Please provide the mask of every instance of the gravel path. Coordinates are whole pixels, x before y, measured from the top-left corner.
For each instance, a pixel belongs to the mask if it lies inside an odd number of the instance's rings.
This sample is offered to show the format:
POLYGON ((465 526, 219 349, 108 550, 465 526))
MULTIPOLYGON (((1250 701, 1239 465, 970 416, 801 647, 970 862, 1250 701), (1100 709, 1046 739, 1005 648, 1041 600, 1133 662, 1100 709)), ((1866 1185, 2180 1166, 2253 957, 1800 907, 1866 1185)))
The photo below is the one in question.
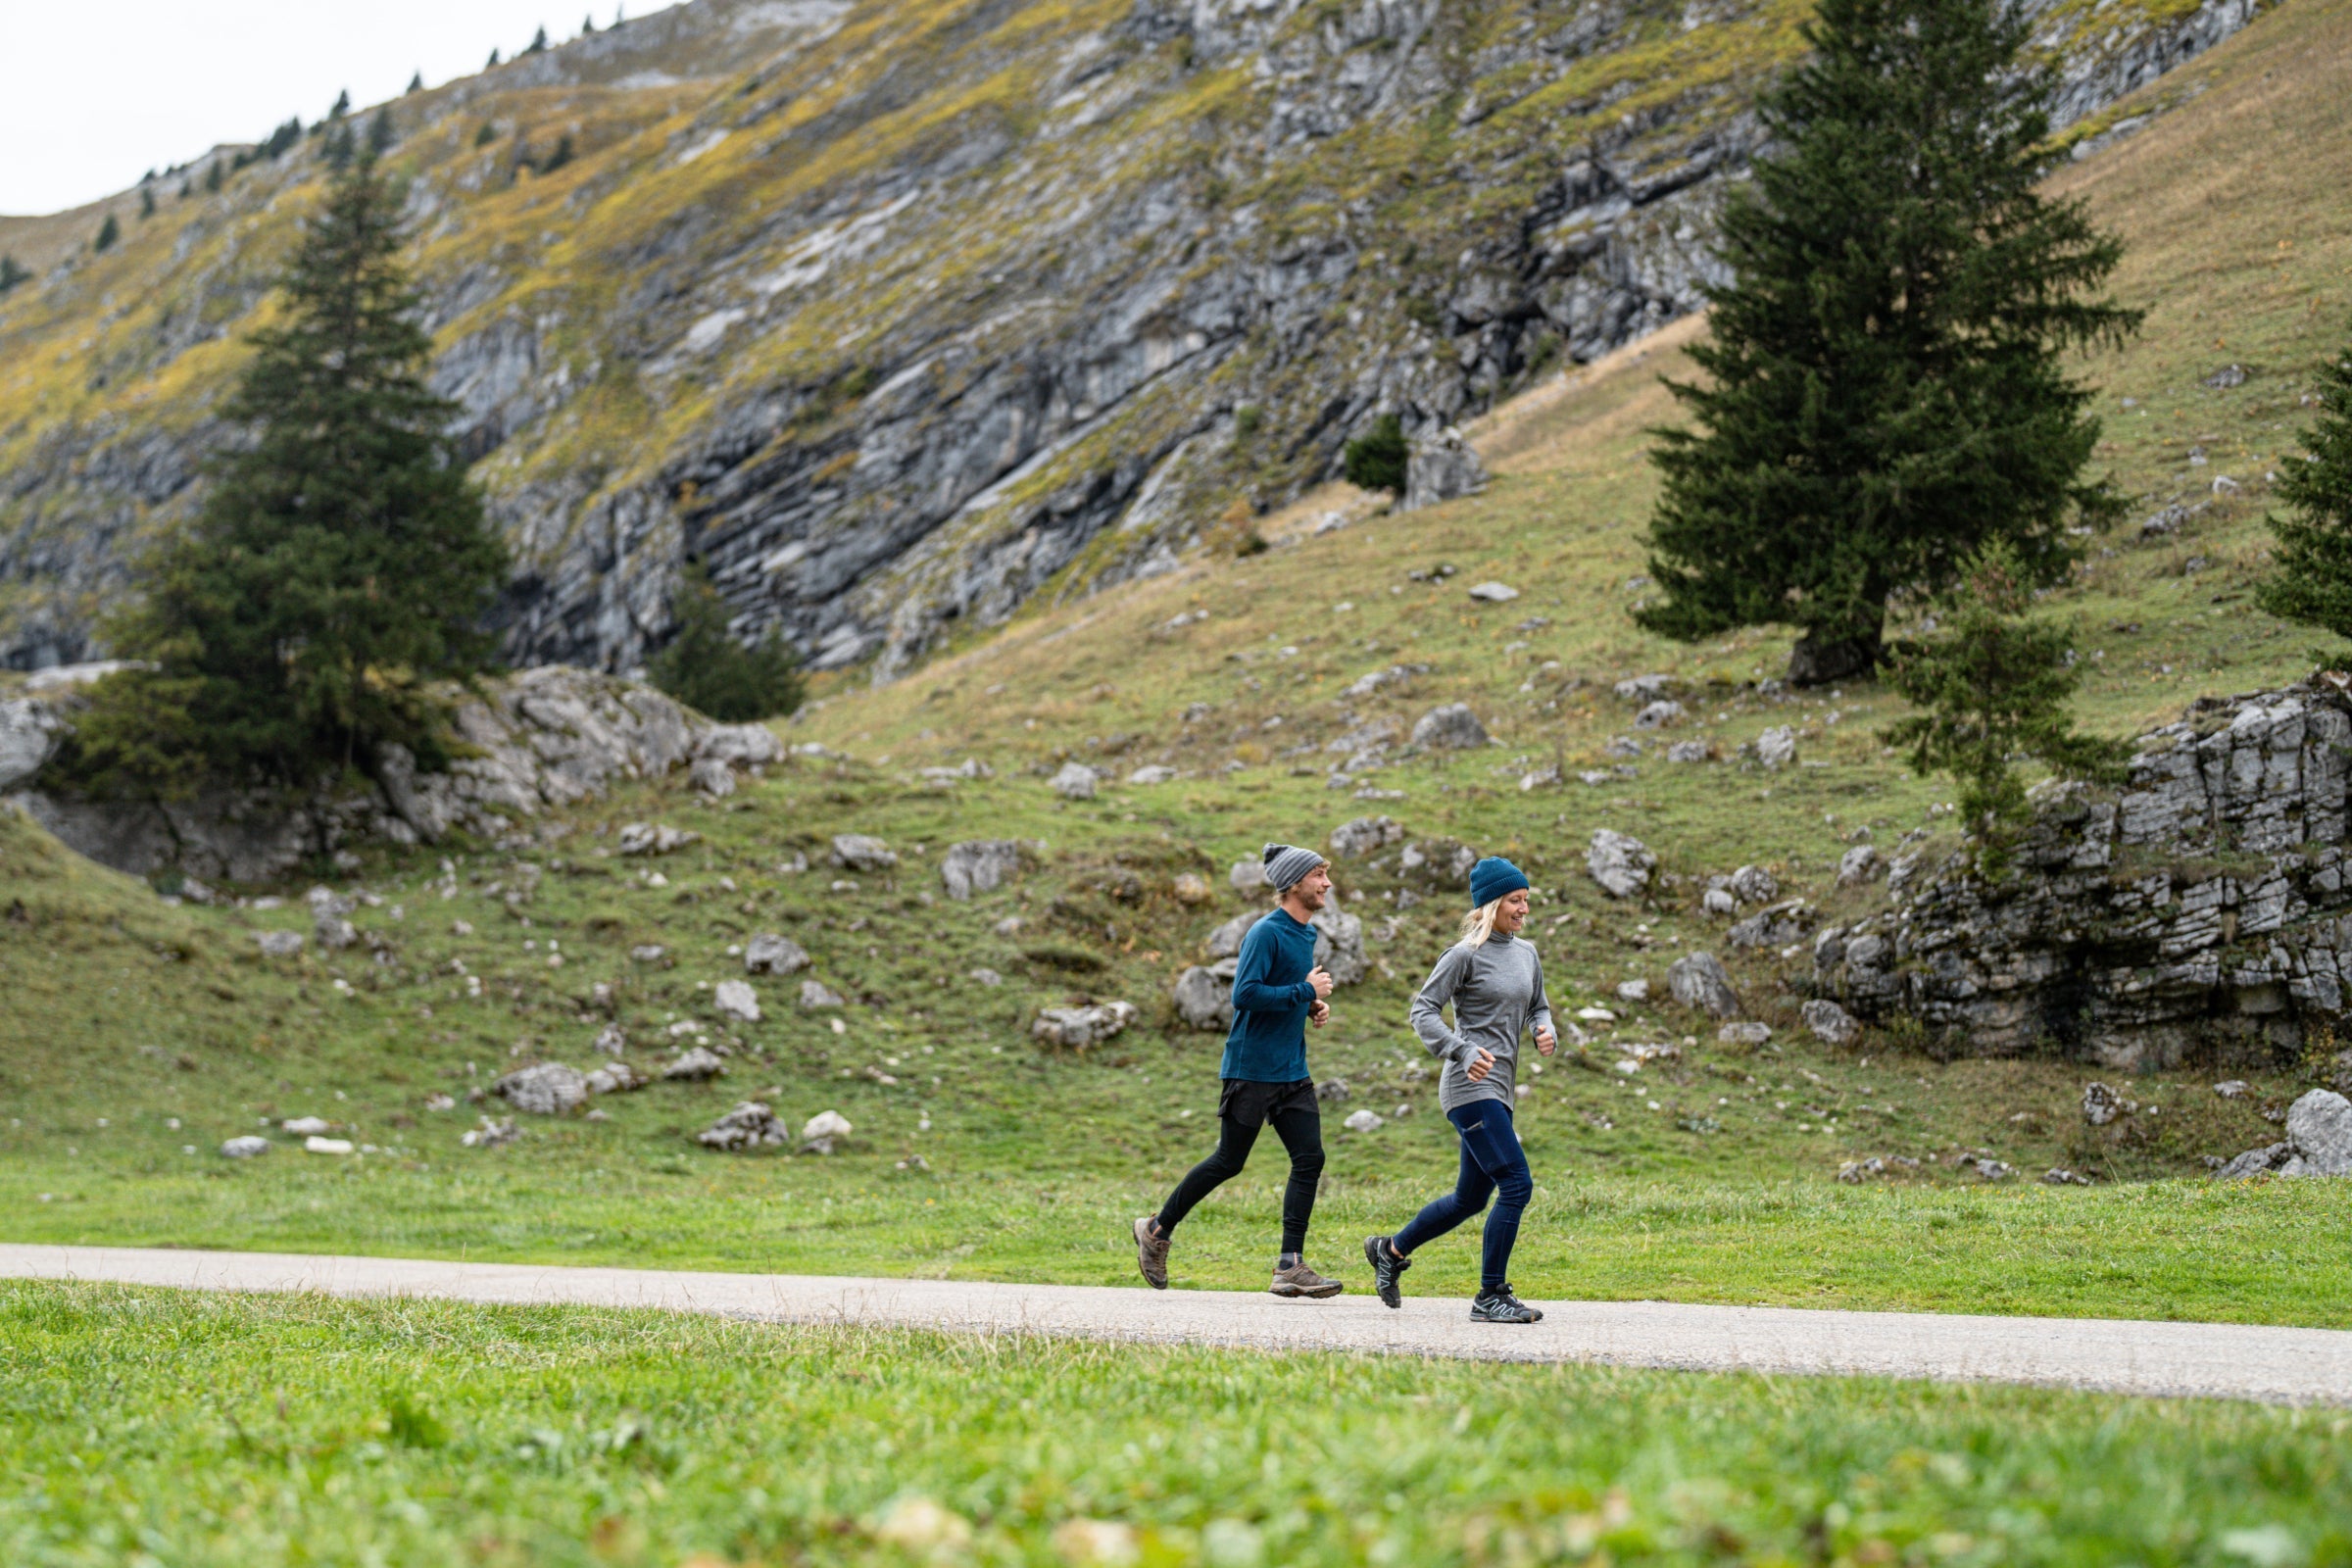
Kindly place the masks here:
POLYGON ((1260 1294, 567 1267, 345 1256, 0 1245, 0 1277, 64 1279, 209 1290, 321 1293, 341 1297, 411 1296, 501 1304, 576 1304, 687 1311, 764 1321, 1050 1335, 1148 1343, 1180 1343, 1284 1351, 1349 1351, 1538 1362, 1589 1362, 1648 1368, 2025 1383, 2142 1396, 2229 1397, 2286 1404, 2352 1405, 2352 1332, 2197 1323, 1886 1313, 1640 1302, 1544 1302, 1544 1322, 1521 1328, 1470 1324, 1463 1300, 1408 1297, 1398 1312, 1356 1291, 1326 1302, 1285 1301, 1260 1294))

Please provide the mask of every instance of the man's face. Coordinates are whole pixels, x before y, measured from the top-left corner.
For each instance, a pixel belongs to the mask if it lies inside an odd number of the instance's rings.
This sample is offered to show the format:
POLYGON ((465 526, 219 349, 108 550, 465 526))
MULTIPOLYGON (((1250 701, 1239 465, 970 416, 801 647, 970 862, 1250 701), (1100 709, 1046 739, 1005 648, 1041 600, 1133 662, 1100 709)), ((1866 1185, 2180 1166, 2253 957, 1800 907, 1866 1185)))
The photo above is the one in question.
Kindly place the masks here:
POLYGON ((1318 865, 1291 889, 1288 896, 1311 912, 1322 908, 1327 902, 1331 881, 1327 866, 1318 865))

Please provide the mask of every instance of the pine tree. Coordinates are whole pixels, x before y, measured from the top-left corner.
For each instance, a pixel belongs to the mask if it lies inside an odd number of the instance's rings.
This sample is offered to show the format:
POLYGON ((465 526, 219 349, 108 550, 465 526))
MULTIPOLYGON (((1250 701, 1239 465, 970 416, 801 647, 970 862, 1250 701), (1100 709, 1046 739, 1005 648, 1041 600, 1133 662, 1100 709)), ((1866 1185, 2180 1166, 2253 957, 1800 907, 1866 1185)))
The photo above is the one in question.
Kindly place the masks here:
POLYGON ((1814 52, 1762 96, 1759 115, 1777 149, 1727 201, 1719 246, 1731 279, 1711 289, 1710 337, 1691 352, 1706 381, 1669 384, 1696 427, 1661 431, 1652 457, 1664 481, 1649 531, 1650 572, 1663 596, 1636 615, 1646 628, 1690 642, 1744 625, 1789 624, 1801 631, 1789 673, 1800 682, 1844 678, 1876 663, 1890 594, 1941 590, 1983 544, 2006 539, 2036 585, 2059 581, 2073 561, 2066 526, 2112 521, 2122 505, 2106 482, 2083 474, 2099 433, 2089 390, 2067 374, 2066 352, 2123 339, 2140 317, 2092 294, 2120 260, 2120 241, 2094 228, 2082 202, 2045 200, 2035 186, 2055 155, 2045 143, 2050 75, 2021 63, 2027 15, 1996 0, 1825 0, 1804 32, 1814 52))
POLYGON ((367 146, 371 156, 379 159, 392 148, 396 140, 397 130, 388 108, 379 108, 370 121, 367 140, 367 146))
POLYGON ((330 108, 327 118, 331 121, 339 121, 347 115, 351 108, 350 91, 346 88, 339 91, 337 99, 330 108))
POLYGON ((593 35, 597 30, 591 14, 583 17, 581 36, 593 35))
POLYGON ((2278 540, 2274 572, 2257 586, 2257 604, 2273 615, 2321 628, 2338 637, 2352 639, 2352 349, 2346 349, 2322 368, 2319 379, 2320 418, 2304 436, 2306 461, 2283 463, 2276 491, 2292 510, 2289 516, 2267 519, 2278 540))
POLYGON ((323 138, 319 154, 332 170, 341 172, 349 168, 358 154, 358 139, 352 126, 347 123, 337 123, 323 138))
POLYGON ((483 620, 504 576, 506 556, 445 427, 457 410, 425 385, 431 340, 415 319, 421 303, 400 266, 399 195, 364 156, 334 177, 282 278, 282 323, 254 334, 255 353, 223 413, 256 432, 252 446, 217 456, 200 514, 147 562, 142 600, 110 625, 110 641, 126 657, 156 665, 116 675, 95 687, 66 765, 89 788, 162 794, 213 783, 265 782, 299 790, 353 770, 373 771, 396 745, 432 766, 439 760, 442 714, 426 684, 481 670, 493 648, 483 620))
POLYGON ((178 188, 177 195, 180 200, 185 200, 192 196, 194 189, 192 180, 183 178, 178 188))
POLYGON ((143 220, 154 217, 157 209, 153 189, 142 187, 140 194, 141 201, 139 215, 143 220))
POLYGON ((800 708, 805 689, 795 654, 773 629, 756 645, 746 647, 729 632, 727 607, 699 563, 690 565, 670 603, 675 629, 670 641, 648 662, 648 676, 659 689, 720 722, 746 722, 787 715, 800 708))
POLYGON ((120 239, 120 225, 115 216, 110 213, 106 218, 93 242, 93 252, 103 253, 113 247, 120 239))
POLYGON ((478 149, 489 145, 497 139, 498 132, 494 122, 486 122, 478 128, 473 140, 473 146, 478 149))
POLYGON ((209 193, 218 193, 222 187, 224 180, 224 172, 220 162, 216 158, 209 166, 204 181, 204 188, 209 193))
POLYGON ((501 63, 500 52, 495 46, 489 54, 485 69, 497 68, 501 63))
POLYGON ((2031 816, 2026 792, 2012 764, 2019 756, 2039 761, 2061 776, 2103 782, 2120 782, 2130 748, 2125 743, 2076 734, 2066 707, 2082 677, 2073 667, 2066 628, 2027 619, 2033 601, 2032 573, 2025 557, 2008 541, 1995 540, 1964 564, 1957 583, 1936 604, 1944 624, 1935 640, 1894 647, 1887 667, 1889 684, 1924 711, 1894 723, 1881 734, 1886 743, 1907 752, 1909 764, 1922 776, 1941 770, 1960 782, 1962 819, 1981 836, 1986 870, 1998 870, 2011 830, 2031 816))
POLYGON ((406 94, 414 94, 423 91, 425 86, 422 78, 420 69, 414 74, 411 81, 405 90, 406 94))
POLYGON ((545 175, 568 164, 575 157, 573 139, 568 132, 560 137, 557 147, 546 159, 537 166, 537 172, 545 175))
POLYGON ((13 255, 0 255, 0 296, 4 296, 31 278, 31 272, 17 262, 13 255))
POLYGON ((534 55, 546 52, 549 46, 546 30, 543 24, 536 31, 532 41, 525 51, 526 54, 534 55))
POLYGON ((1342 469, 1348 482, 1364 490, 1384 490, 1401 496, 1406 484, 1409 451, 1398 415, 1389 414, 1378 416, 1369 432, 1345 444, 1342 469))

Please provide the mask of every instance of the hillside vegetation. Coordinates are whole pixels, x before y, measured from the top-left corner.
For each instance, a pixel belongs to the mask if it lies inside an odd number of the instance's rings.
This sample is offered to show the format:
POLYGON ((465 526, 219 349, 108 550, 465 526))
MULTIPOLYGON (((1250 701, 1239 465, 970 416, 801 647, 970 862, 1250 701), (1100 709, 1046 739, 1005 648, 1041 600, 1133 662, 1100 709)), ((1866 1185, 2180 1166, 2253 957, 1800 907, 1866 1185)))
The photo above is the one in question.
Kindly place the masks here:
MULTIPOLYGON (((464 402, 467 445, 519 563, 506 628, 514 657, 632 667, 667 628, 667 592, 685 555, 705 560, 746 632, 776 624, 818 665, 902 675, 972 625, 997 625, 1043 588, 1059 598, 1172 566, 1234 508, 1243 521, 1333 472, 1343 442, 1386 408, 1427 426, 1474 415, 1561 360, 1589 360, 1696 308, 1715 204, 1754 146, 1753 87, 1797 49, 1801 1, 1345 0, 1236 6, 1109 0, 701 0, 386 106, 433 310, 441 389, 464 402)), ((41 273, 0 305, 0 657, 18 668, 83 657, 142 540, 188 510, 203 453, 228 436, 212 414, 320 173, 317 136, 208 188, 220 153, 161 183, 153 220, 127 195, 60 220, 0 220, 0 253, 20 248, 41 273), (110 213, 125 237, 101 256, 82 249, 110 213)), ((2065 67, 2061 122, 2105 135, 2109 101, 2243 24, 2251 0, 2061 0, 2041 13, 2034 46, 2065 67)))

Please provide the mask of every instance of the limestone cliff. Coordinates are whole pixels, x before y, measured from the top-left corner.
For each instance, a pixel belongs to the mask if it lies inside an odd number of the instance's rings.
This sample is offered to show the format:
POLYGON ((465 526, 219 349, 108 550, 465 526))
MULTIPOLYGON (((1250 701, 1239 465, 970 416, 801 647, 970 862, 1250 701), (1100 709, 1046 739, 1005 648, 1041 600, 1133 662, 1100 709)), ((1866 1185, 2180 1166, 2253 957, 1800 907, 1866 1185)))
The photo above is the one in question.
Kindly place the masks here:
MULTIPOLYGON (((1061 595, 1170 566, 1237 498, 1267 507, 1333 471, 1343 443, 1387 410, 1420 432, 1457 420, 1557 358, 1589 359, 1697 306, 1716 205, 1755 150, 1754 89, 1798 49, 1799 0, 700 0, 388 105, 439 351, 436 383, 463 405, 462 435, 521 565, 502 611, 514 661, 629 668, 667 632, 665 598, 684 556, 705 558, 748 634, 777 623, 822 667, 867 662, 887 679, 967 625, 998 622, 1041 589, 1061 595)), ((212 159, 159 184, 160 212, 102 257, 79 251, 0 300, 0 663, 31 668, 94 656, 94 624, 144 539, 190 509, 206 451, 232 437, 211 415, 321 171, 315 137, 205 189, 212 159)), ((2255 0, 2065 0, 2038 6, 2036 45, 2064 64, 2063 121, 2077 121, 2244 24, 2255 0)))

